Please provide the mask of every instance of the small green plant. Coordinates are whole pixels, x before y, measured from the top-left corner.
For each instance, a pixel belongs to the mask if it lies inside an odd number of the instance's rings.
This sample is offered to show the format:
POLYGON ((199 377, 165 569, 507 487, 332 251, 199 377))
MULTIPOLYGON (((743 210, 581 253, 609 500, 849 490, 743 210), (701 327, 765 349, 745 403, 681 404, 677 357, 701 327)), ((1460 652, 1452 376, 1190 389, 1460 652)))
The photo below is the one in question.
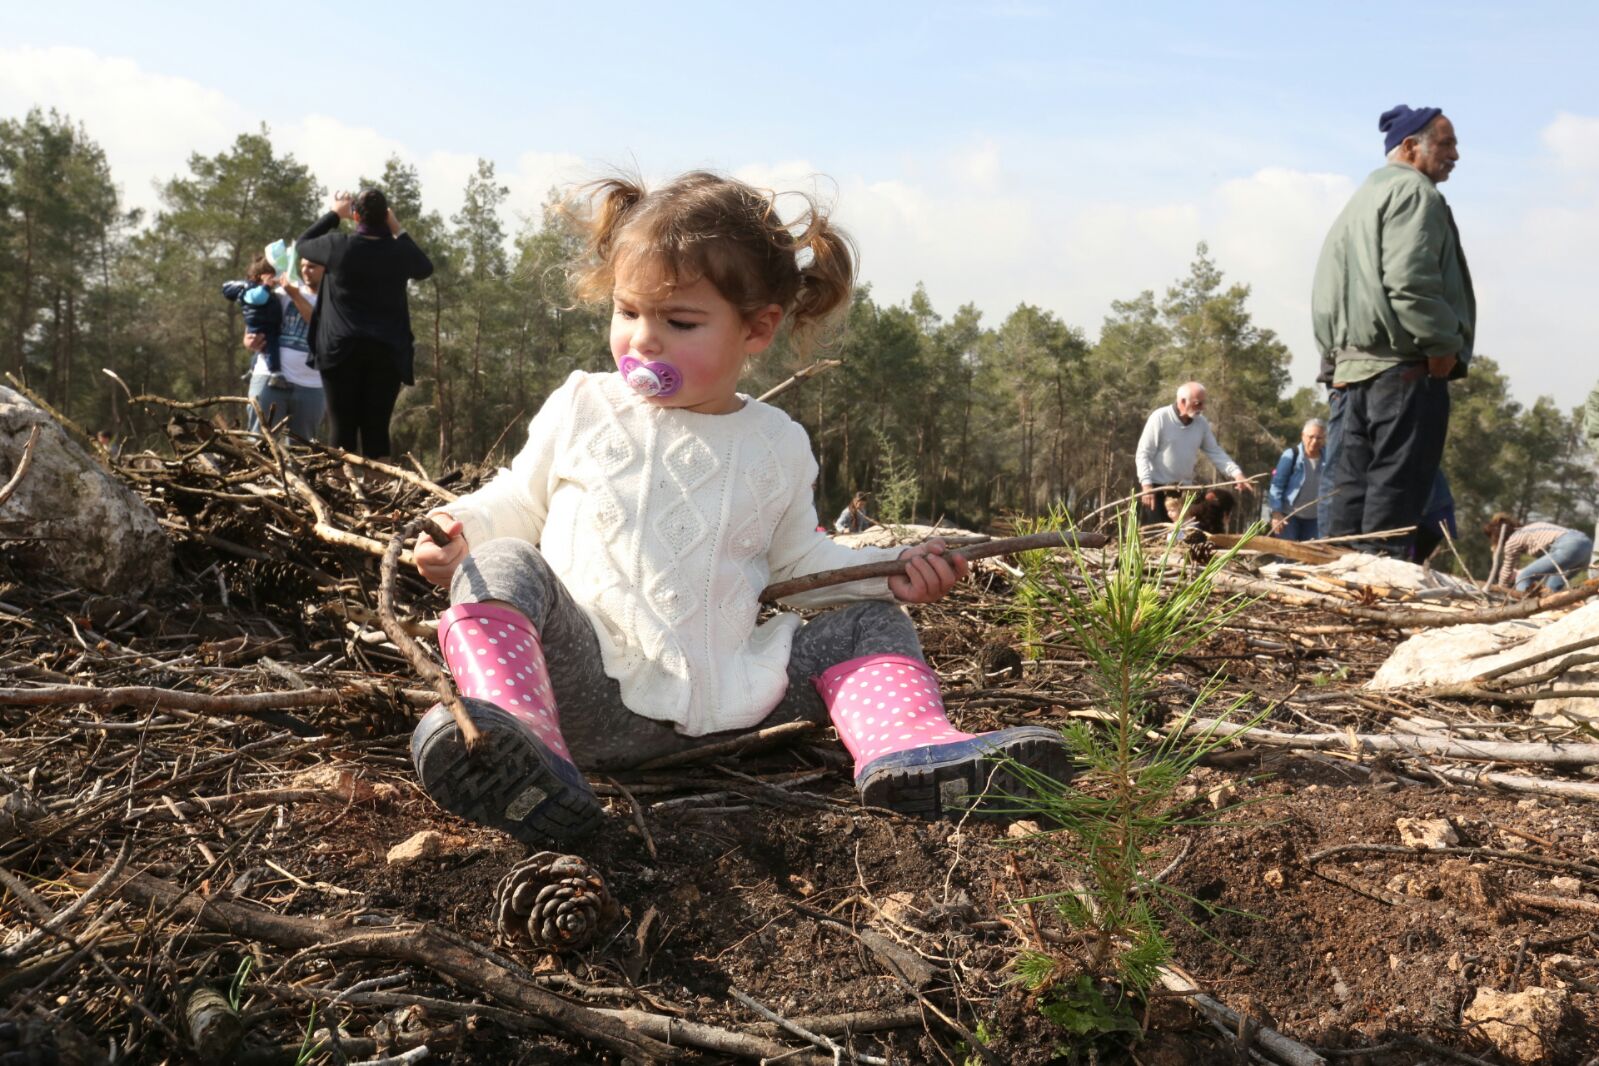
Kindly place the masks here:
MULTIPOLYGON (((1017 553, 1012 560, 1023 574, 1014 587, 1011 607, 1025 656, 1035 661, 1042 659, 1044 651, 1042 636, 1044 620, 1050 616, 1051 598, 1046 594, 1047 578, 1053 565, 1051 548, 1017 553)), ((1016 535, 1023 536, 1039 533, 1060 531, 1069 525, 1069 515, 1064 506, 1058 503, 1044 516, 1017 516, 1013 523, 1016 535)))
MULTIPOLYGON (((957 1053, 965 1055, 962 1066, 987 1066, 983 1054, 961 1041, 957 1047, 957 1053)), ((986 1047, 993 1041, 994 1033, 986 1020, 979 1019, 977 1023, 973 1034, 978 1044, 986 1047)))
POLYGON ((1130 1038, 1141 1032, 1141 1027, 1134 1014, 1131 1002, 1115 988, 1102 986, 1085 974, 1079 974, 1071 984, 1055 987, 1040 1001, 1039 1010, 1042 1016, 1073 1038, 1067 1044, 1055 1046, 1055 1054, 1067 1064, 1099 1062, 1102 1055, 1128 1043, 1130 1038))
POLYGON ((246 955, 239 964, 229 986, 228 995, 228 1002, 231 1010, 237 1014, 242 1008, 243 988, 255 961, 253 956, 246 955))
POLYGON ((306 1066, 320 1049, 320 1042, 314 1040, 316 1016, 316 1004, 312 1003, 304 1032, 302 1043, 296 1057, 295 1066, 306 1066))
POLYGON ((878 468, 873 490, 878 520, 898 533, 898 528, 913 519, 918 496, 918 480, 914 466, 899 452, 884 430, 878 429, 875 434, 878 451, 878 468))
POLYGON ((1180 545, 1171 537, 1155 548, 1143 544, 1132 509, 1122 517, 1113 560, 1098 573, 1079 549, 1071 548, 1069 570, 1053 552, 1035 580, 1037 603, 1054 608, 1086 659, 1101 710, 1097 722, 1074 722, 1062 731, 1082 770, 1068 787, 1014 761, 1005 764, 1032 795, 1016 801, 1012 811, 1057 828, 1029 842, 1058 863, 1070 887, 1029 900, 1050 905, 1077 934, 1075 949, 1062 957, 1035 951, 1017 958, 1018 976, 1055 1015, 1081 1025, 1098 1016, 1089 993, 1108 981, 1142 993, 1152 985, 1170 954, 1161 919, 1174 898, 1194 902, 1155 880, 1147 868, 1154 848, 1182 828, 1212 823, 1176 798, 1176 789, 1206 754, 1227 742, 1214 727, 1236 714, 1242 701, 1222 709, 1209 726, 1198 725, 1199 714, 1216 702, 1220 683, 1214 678, 1173 721, 1159 723, 1154 695, 1161 675, 1175 660, 1214 633, 1245 605, 1242 598, 1215 600, 1216 576, 1239 548, 1215 555, 1199 568, 1186 566, 1180 545))

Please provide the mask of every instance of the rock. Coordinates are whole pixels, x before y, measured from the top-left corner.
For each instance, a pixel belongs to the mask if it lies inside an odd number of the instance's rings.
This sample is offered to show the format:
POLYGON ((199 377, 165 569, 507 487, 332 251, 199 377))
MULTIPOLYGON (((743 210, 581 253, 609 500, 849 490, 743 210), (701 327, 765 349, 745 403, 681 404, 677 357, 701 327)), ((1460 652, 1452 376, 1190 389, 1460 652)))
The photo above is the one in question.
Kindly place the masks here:
POLYGON ((1576 897, 1582 893, 1582 883, 1578 878, 1567 876, 1558 876, 1551 879, 1550 888, 1559 895, 1576 897))
POLYGON ((445 837, 437 831, 427 830, 415 834, 406 840, 392 847, 387 854, 387 863, 392 866, 412 864, 416 862, 435 858, 444 852, 445 837))
POLYGON ((915 893, 908 891, 900 891, 889 894, 884 900, 880 908, 883 917, 892 922, 903 925, 907 924, 914 925, 921 912, 915 905, 915 893))
POLYGON ((1504 1057, 1515 1063, 1531 1066, 1549 1061, 1555 1049, 1555 1035, 1566 1007, 1567 995, 1566 991, 1535 987, 1520 993, 1502 993, 1486 988, 1479 988, 1472 1002, 1463 1012, 1463 1020, 1468 1026, 1475 1025, 1480 1033, 1495 1046, 1504 1057))
POLYGON ((350 771, 334 766, 320 766, 298 773, 290 780, 289 788, 299 790, 314 790, 326 792, 330 796, 343 802, 359 804, 366 803, 385 803, 396 799, 400 793, 398 787, 387 782, 371 783, 350 771))
POLYGON ((0 386, 0 484, 11 479, 33 425, 41 427, 30 468, 3 507, 7 527, 24 531, 30 539, 9 544, 7 551, 21 564, 53 572, 76 586, 107 594, 137 598, 172 581, 172 546, 145 503, 68 437, 57 421, 15 390, 0 386))
POLYGON ((1209 803, 1215 810, 1221 810, 1231 805, 1236 801, 1238 793, 1237 788, 1231 784, 1224 784, 1213 789, 1206 795, 1209 803))
POLYGON ((1504 905, 1503 890, 1494 874, 1488 867, 1471 864, 1462 860, 1446 862, 1439 869, 1439 883, 1444 897, 1450 901, 1473 910, 1482 911, 1498 916, 1502 914, 1504 905))
POLYGON ((1417 819, 1401 818, 1396 820, 1395 825, 1399 832, 1402 843, 1411 847, 1424 850, 1430 850, 1458 845, 1459 839, 1453 827, 1447 819, 1417 819))
POLYGON ((1264 882, 1271 888, 1275 890, 1280 890, 1284 887, 1285 879, 1281 870, 1277 868, 1267 869, 1263 875, 1264 882))
POLYGON ((1038 822, 1030 820, 1018 820, 1010 824, 1007 829, 1007 836, 1014 839, 1022 839, 1038 835, 1042 832, 1038 822))

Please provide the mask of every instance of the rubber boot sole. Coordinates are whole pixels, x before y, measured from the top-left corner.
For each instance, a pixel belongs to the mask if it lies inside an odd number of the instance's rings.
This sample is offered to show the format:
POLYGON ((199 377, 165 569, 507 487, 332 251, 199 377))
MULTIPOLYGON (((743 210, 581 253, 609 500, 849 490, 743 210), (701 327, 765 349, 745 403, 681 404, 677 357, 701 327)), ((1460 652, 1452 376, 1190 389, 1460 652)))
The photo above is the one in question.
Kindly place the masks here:
POLYGON ((916 748, 880 757, 864 767, 856 780, 864 805, 887 808, 911 816, 934 820, 942 817, 1017 818, 1029 814, 1020 805, 1035 792, 1027 780, 999 760, 1009 759, 1064 785, 1076 773, 1075 764, 1058 731, 1040 727, 1016 727, 954 743, 916 748))
POLYGON ((469 756, 453 716, 442 704, 432 708, 413 731, 410 754, 424 790, 441 807, 472 822, 505 831, 524 843, 538 844, 551 839, 565 841, 589 835, 604 816, 599 801, 575 765, 551 752, 525 725, 500 708, 477 699, 463 698, 463 702, 482 736, 475 750, 469 756))

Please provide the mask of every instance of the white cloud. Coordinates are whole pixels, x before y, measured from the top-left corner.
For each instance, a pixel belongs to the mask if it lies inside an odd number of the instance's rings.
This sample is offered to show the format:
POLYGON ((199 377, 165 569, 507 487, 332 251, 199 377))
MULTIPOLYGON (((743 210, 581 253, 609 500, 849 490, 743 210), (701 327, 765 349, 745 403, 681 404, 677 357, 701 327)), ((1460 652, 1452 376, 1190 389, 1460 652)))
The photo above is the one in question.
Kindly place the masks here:
MULTIPOLYGON (((54 109, 80 123, 105 153, 126 205, 152 212, 159 206, 155 186, 187 171, 189 155, 223 152, 239 134, 253 131, 267 118, 276 152, 291 154, 330 189, 353 186, 360 177, 380 174, 388 158, 397 156, 416 165, 427 204, 447 217, 459 209, 465 184, 477 165, 475 155, 439 150, 418 154, 405 144, 374 129, 315 112, 277 121, 225 94, 188 79, 151 72, 128 60, 73 47, 0 48, 0 114, 19 116, 35 105, 54 109)), ((506 229, 514 234, 522 217, 536 218, 550 187, 581 178, 581 161, 570 155, 527 152, 496 174, 508 189, 506 229)))
POLYGON ((1542 141, 1561 169, 1599 176, 1599 118, 1562 113, 1542 131, 1542 141))
MULTIPOLYGON (((831 205, 862 251, 862 274, 882 301, 904 301, 920 280, 943 314, 971 300, 994 325, 1021 302, 1037 303, 1094 336, 1113 301, 1164 288, 1186 272, 1197 242, 1205 239, 1228 279, 1250 283, 1255 321, 1276 331, 1294 352, 1295 379, 1308 384, 1315 368, 1308 307, 1310 280, 1323 235, 1360 177, 1269 167, 1238 177, 1237 159, 1259 157, 1258 145, 1231 145, 1225 131, 1188 128, 1172 149, 1177 158, 1196 158, 1195 179, 1168 179, 1139 169, 1124 145, 1088 141, 1004 144, 967 134, 870 171, 831 159, 825 168, 806 158, 751 163, 735 171, 741 178, 783 189, 804 189, 831 205)), ((80 48, 0 48, 0 114, 19 115, 34 105, 53 107, 80 122, 103 148, 130 207, 155 207, 155 184, 186 171, 190 153, 214 154, 268 118, 278 150, 291 152, 330 188, 378 173, 392 154, 416 165, 428 204, 447 218, 457 211, 476 156, 441 145, 410 145, 371 127, 357 126, 319 112, 265 115, 230 94, 80 48)), ((1522 187, 1487 192, 1460 221, 1481 299, 1479 349, 1501 359, 1524 402, 1544 392, 1574 403, 1591 387, 1594 361, 1588 350, 1591 257, 1599 242, 1599 117, 1561 113, 1542 129, 1543 156, 1525 161, 1522 187)), ((601 168, 572 154, 528 152, 499 163, 498 176, 508 188, 507 231, 538 214, 550 188, 590 178, 601 168)))
MULTIPOLYGON (((939 311, 950 314, 958 302, 974 301, 993 325, 1022 302, 1044 306, 1094 336, 1113 302, 1152 288, 1158 293, 1186 272, 1198 242, 1205 239, 1228 279, 1252 284, 1251 307, 1258 323, 1276 331, 1295 350, 1295 378, 1307 384, 1314 376, 1316 360, 1310 334, 1308 301, 1315 259, 1325 232, 1354 186, 1348 177, 1271 168, 1197 192, 1192 199, 1153 204, 1109 199, 1064 202, 1040 181, 1024 191, 1025 178, 1002 190, 950 166, 947 181, 920 183, 853 175, 837 176, 838 218, 862 247, 862 277, 873 283, 879 300, 904 300, 918 281, 924 282, 939 311)), ((813 167, 801 161, 741 169, 739 177, 780 188, 816 189, 813 167)), ((984 146, 982 173, 1000 173, 1004 165, 996 148, 984 146)))
POLYGON ((190 152, 212 153, 225 147, 237 133, 254 126, 254 122, 222 93, 186 79, 146 71, 130 60, 104 56, 76 47, 0 48, 0 114, 21 115, 34 106, 53 108, 83 125, 104 151, 129 206, 151 209, 157 204, 154 183, 166 180, 184 168, 190 152))

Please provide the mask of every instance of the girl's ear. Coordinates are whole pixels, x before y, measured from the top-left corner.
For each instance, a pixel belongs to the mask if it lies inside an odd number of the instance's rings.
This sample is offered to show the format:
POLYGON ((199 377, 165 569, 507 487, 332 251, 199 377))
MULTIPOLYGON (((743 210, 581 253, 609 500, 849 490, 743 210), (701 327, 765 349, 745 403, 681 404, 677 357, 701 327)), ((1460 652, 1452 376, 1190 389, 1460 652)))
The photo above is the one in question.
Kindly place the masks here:
POLYGON ((771 345, 781 324, 783 313, 781 305, 771 304, 746 317, 745 322, 746 335, 745 342, 746 355, 756 355, 771 345))

